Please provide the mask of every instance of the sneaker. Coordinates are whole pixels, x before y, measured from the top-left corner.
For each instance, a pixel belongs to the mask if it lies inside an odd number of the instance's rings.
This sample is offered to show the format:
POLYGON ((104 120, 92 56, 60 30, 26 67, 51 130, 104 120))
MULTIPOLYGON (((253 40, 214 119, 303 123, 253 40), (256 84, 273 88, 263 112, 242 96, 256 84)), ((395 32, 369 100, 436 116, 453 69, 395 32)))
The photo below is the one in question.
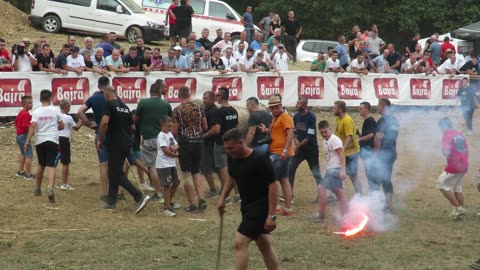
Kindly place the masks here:
POLYGON ((472 267, 471 268, 478 270, 480 270, 480 259, 479 259, 468 266, 472 267))
POLYGON ((16 174, 17 177, 25 177, 26 175, 25 171, 21 172, 19 170, 16 174))
POLYGON ((116 205, 114 204, 112 205, 107 203, 105 204, 102 206, 101 205, 101 209, 107 210, 111 210, 116 208, 116 205))
POLYGON ((294 215, 294 211, 292 209, 284 208, 283 209, 282 215, 283 214, 285 216, 290 216, 294 215))
POLYGON ((150 199, 150 196, 146 195, 144 195, 140 201, 138 203, 138 208, 137 208, 135 213, 137 214, 141 212, 145 207, 148 203, 150 199))
POLYGON ((233 203, 241 203, 241 201, 242 201, 240 196, 238 195, 234 195, 233 199, 233 203))
POLYGON ((117 197, 117 201, 126 201, 126 197, 122 192, 118 194, 117 197))
POLYGON ((278 205, 276 208, 275 213, 278 214, 283 214, 283 208, 282 207, 278 205))
POLYGON ((140 184, 140 188, 145 191, 154 191, 156 190, 147 183, 142 183, 144 184, 140 184))
POLYGON ((171 209, 165 209, 164 211, 164 215, 170 217, 176 217, 176 213, 171 209))
POLYGON ((41 196, 41 188, 39 187, 37 188, 35 188, 34 191, 34 196, 41 196))
POLYGON ((198 209, 201 210, 205 210, 207 208, 207 204, 205 200, 204 199, 200 199, 198 202, 198 209))
POLYGON ((467 130, 466 135, 470 136, 474 135, 473 134, 472 130, 467 130))
POLYGON ((161 197, 158 193, 155 193, 151 198, 151 200, 156 201, 154 202, 164 203, 164 199, 162 195, 161 197))
POLYGON ((36 179, 36 178, 34 174, 26 175, 25 173, 24 180, 31 181, 37 180, 36 179))
POLYGON ((451 216, 452 219, 455 220, 459 221, 464 219, 465 213, 466 212, 464 208, 463 207, 459 207, 459 208, 454 209, 455 213, 452 213, 451 216))
POLYGON ((448 217, 453 219, 456 215, 456 211, 457 211, 456 207, 453 207, 453 209, 449 215, 450 216, 448 217))
POLYGON ((326 215, 324 214, 322 214, 318 212, 312 215, 312 221, 315 223, 321 224, 325 224, 326 215))
POLYGON ((171 208, 175 209, 179 209, 181 206, 181 205, 177 203, 172 202, 170 203, 171 207, 171 208))
POLYGON ((69 191, 73 191, 76 189, 74 188, 69 184, 68 183, 66 184, 61 184, 60 189, 62 190, 69 191))
POLYGON ((54 193, 53 188, 52 188, 48 190, 48 198, 50 203, 55 203, 55 197, 54 193))
POLYGON ((189 212, 194 213, 198 212, 198 210, 197 206, 196 206, 192 204, 185 208, 185 211, 189 212))
MULTIPOLYGON (((279 201, 281 202, 285 202, 285 199, 283 195, 281 196, 279 196, 279 201)), ((295 201, 295 197, 293 195, 292 198, 291 202, 293 205, 295 201)))
POLYGON ((225 200, 225 203, 228 204, 233 204, 233 199, 231 197, 227 197, 225 200))
POLYGON ((205 192, 205 197, 207 198, 218 197, 219 195, 219 194, 216 190, 214 191, 209 191, 205 192))

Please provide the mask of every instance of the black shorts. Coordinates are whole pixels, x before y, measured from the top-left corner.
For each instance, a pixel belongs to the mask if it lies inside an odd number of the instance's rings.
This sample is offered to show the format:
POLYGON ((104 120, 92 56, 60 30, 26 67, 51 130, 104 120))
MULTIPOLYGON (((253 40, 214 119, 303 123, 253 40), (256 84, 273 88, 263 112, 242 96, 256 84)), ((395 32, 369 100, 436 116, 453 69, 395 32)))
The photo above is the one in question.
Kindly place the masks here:
POLYGON ((213 173, 215 170, 214 146, 214 143, 205 143, 203 147, 203 150, 201 164, 201 168, 202 174, 206 175, 209 174, 213 173))
POLYGON ((170 24, 169 27, 169 37, 174 37, 178 36, 176 28, 176 25, 174 25, 170 24))
POLYGON ((169 187, 173 184, 177 184, 178 185, 180 183, 177 172, 176 167, 170 167, 166 168, 156 168, 157 173, 160 184, 163 187, 169 187))
POLYGON ((254 206, 248 207, 248 210, 242 209, 242 220, 237 230, 241 234, 255 241, 260 235, 264 234, 268 234, 264 227, 265 226, 265 222, 268 216, 268 204, 262 203, 256 207, 254 206))
POLYGON ((188 38, 188 37, 192 31, 192 27, 191 25, 189 26, 185 26, 177 27, 176 25, 176 32, 177 36, 181 37, 182 38, 188 38))
POLYGON ((200 173, 201 161, 203 150, 203 142, 197 142, 179 141, 179 161, 182 172, 189 172, 193 174, 200 173))
POLYGON ((42 143, 37 145, 36 144, 36 149, 38 161, 39 166, 55 167, 55 162, 58 152, 58 144, 50 141, 46 141, 42 143))
POLYGON ((65 137, 59 137, 60 158, 60 161, 63 165, 67 165, 71 163, 71 150, 70 142, 69 138, 65 137))

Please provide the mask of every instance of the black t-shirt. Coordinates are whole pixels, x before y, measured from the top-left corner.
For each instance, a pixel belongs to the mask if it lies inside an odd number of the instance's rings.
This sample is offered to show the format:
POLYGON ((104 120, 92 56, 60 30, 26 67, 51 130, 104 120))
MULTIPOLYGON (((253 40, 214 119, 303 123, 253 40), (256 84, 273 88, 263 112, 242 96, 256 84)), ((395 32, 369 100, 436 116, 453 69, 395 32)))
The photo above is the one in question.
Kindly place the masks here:
POLYGON ((143 59, 144 57, 144 53, 145 47, 136 47, 137 49, 137 59, 143 59))
MULTIPOLYGON (((355 50, 355 45, 353 42, 351 46, 350 44, 348 45, 349 51, 349 55, 351 59, 355 59, 354 55, 356 48, 355 50)), ((354 34, 355 33, 350 33, 347 39, 347 41, 351 41, 357 38, 357 34, 356 33, 354 34)))
POLYGON ((396 142, 398 135, 400 126, 398 120, 394 116, 390 115, 385 115, 380 118, 377 124, 376 132, 383 132, 384 136, 381 143, 380 150, 383 151, 387 151, 391 153, 396 155, 396 142))
POLYGON ((475 107, 475 103, 474 99, 476 98, 476 93, 474 89, 470 86, 466 86, 468 87, 460 87, 457 92, 457 96, 460 98, 461 106, 467 108, 474 109, 475 107))
POLYGON ((84 61, 86 67, 89 68, 93 68, 93 62, 91 61, 84 61))
POLYGON ((301 26, 300 22, 297 19, 291 20, 288 19, 284 21, 283 25, 285 28, 285 33, 287 33, 289 35, 296 35, 299 30, 301 26))
POLYGON ((192 19, 191 19, 194 12, 193 8, 190 6, 178 6, 173 9, 173 13, 176 14, 176 27, 179 28, 188 27, 192 25, 192 19))
MULTIPOLYGON (((281 27, 281 24, 279 23, 274 23, 273 20, 270 24, 271 28, 272 26, 272 31, 274 31, 276 29, 281 27)), ((269 33, 269 37, 273 35, 270 31, 269 33)))
POLYGON ((256 130, 251 144, 254 147, 258 146, 257 141, 264 138, 269 135, 267 134, 261 133, 259 129, 258 130, 258 125, 263 124, 268 128, 269 128, 272 118, 271 114, 269 112, 262 110, 258 110, 260 111, 255 111, 250 114, 248 121, 248 127, 256 126, 256 130))
POLYGON ((106 139, 105 143, 109 149, 119 148, 124 151, 129 151, 132 146, 133 141, 131 129, 133 122, 129 108, 119 99, 106 101, 103 113, 104 116, 108 116, 110 117, 106 134, 106 139))
POLYGON ((42 54, 40 54, 36 56, 38 65, 42 64, 43 69, 44 68, 48 68, 48 66, 52 64, 52 58, 49 56, 46 57, 42 54))
POLYGON ((224 39, 220 37, 217 37, 214 41, 213 43, 214 45, 220 41, 224 39))
POLYGON ((199 42, 205 49, 206 50, 210 51, 212 46, 214 45, 212 43, 208 38, 204 39, 206 38, 201 38, 196 41, 199 42))
MULTIPOLYGON (((362 128, 361 137, 363 137, 367 135, 372 133, 374 134, 376 130, 377 124, 374 118, 371 116, 364 120, 362 128)), ((365 149, 369 150, 373 149, 374 140, 373 136, 370 140, 360 142, 360 144, 361 148, 365 148, 365 149)))
POLYGON ((214 69, 219 69, 219 66, 224 66, 224 65, 223 61, 220 57, 217 65, 213 60, 212 58, 211 64, 214 69))
POLYGON ((238 113, 235 108, 231 106, 227 107, 223 106, 216 110, 216 111, 213 117, 212 118, 212 125, 219 124, 221 127, 220 133, 215 137, 215 142, 220 145, 223 145, 223 141, 222 138, 225 132, 233 128, 236 128, 238 124, 238 113))
POLYGON ((408 49, 409 47, 410 53, 413 53, 415 50, 415 48, 418 42, 416 41, 418 40, 411 39, 407 44, 408 49))
POLYGON ((68 56, 69 55, 65 56, 64 54, 61 53, 57 56, 55 64, 55 68, 57 68, 62 69, 62 65, 66 65, 67 64, 66 59, 68 56))
POLYGON ((128 54, 122 59, 123 65, 126 69, 127 68, 140 66, 140 60, 138 56, 135 58, 130 57, 130 55, 128 54))
POLYGON ((389 66, 391 66, 395 65, 397 60, 400 62, 399 66, 396 68, 400 73, 401 69, 401 57, 400 53, 399 53, 395 51, 393 54, 389 54, 387 57, 387 60, 389 64, 389 66))
MULTIPOLYGON (((218 107, 214 105, 211 106, 207 108, 206 106, 204 110, 207 122, 208 130, 213 126, 213 120, 216 114, 216 112, 218 109, 218 107)), ((213 138, 205 138, 204 140, 204 144, 212 144, 215 142, 215 138, 211 137, 213 138)))
POLYGON ((243 159, 228 157, 228 171, 230 176, 235 180, 241 199, 241 208, 242 212, 248 211, 249 214, 258 213, 260 217, 268 215, 268 201, 269 185, 275 182, 275 178, 271 161, 268 157, 255 151, 253 151, 247 158, 243 159))
POLYGON ((262 71, 268 71, 270 70, 268 65, 264 62, 259 63, 255 61, 254 64, 253 63, 255 69, 258 69, 262 71))
POLYGON ((476 67, 471 60, 467 62, 460 68, 460 71, 468 71, 466 70, 476 71, 476 67))

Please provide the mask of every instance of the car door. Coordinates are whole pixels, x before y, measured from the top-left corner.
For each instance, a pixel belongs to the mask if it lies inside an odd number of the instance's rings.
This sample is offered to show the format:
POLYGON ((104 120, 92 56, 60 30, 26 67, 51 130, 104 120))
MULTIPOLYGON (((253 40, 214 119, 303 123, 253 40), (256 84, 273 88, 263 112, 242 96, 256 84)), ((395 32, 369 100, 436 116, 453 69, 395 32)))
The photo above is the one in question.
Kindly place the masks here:
POLYGON ((88 31, 92 31, 95 26, 95 6, 92 6, 92 0, 69 0, 70 4, 68 25, 73 29, 88 31))
POLYGON ((103 32, 101 33, 110 32, 114 32, 120 35, 124 36, 125 34, 123 25, 128 21, 129 12, 121 2, 116 0, 97 0, 96 11, 96 17, 95 26, 97 32, 103 32), (119 7, 121 8, 122 12, 116 12, 119 7))
POLYGON ((207 16, 203 13, 205 13, 205 7, 207 2, 203 0, 191 0, 190 5, 194 11, 194 15, 192 17, 192 31, 196 33, 198 39, 199 38, 200 38, 203 28, 207 28, 210 30, 210 34, 211 34, 211 30, 209 25, 210 23, 207 16))
POLYGON ((228 32, 232 33, 233 32, 238 32, 243 31, 244 28, 242 23, 238 21, 236 14, 229 9, 225 4, 221 2, 209 1, 208 12, 208 18, 210 22, 209 24, 210 36, 211 40, 216 38, 216 29, 223 29, 223 33, 228 32))

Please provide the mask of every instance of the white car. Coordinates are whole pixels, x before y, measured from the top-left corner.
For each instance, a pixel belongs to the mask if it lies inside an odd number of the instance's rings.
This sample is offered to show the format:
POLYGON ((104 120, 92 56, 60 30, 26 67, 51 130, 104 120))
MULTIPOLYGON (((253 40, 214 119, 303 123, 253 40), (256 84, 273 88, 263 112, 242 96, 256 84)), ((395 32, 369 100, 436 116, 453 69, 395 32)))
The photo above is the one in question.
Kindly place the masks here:
MULTIPOLYGON (((216 29, 222 29, 223 33, 230 32, 232 37, 232 41, 239 39, 239 35, 244 29, 243 23, 241 21, 242 16, 236 12, 233 8, 223 1, 215 0, 190 0, 190 6, 194 9, 194 14, 192 17, 192 31, 196 33, 198 38, 200 38, 202 30, 205 28, 209 29, 209 40, 213 41, 216 37, 216 29)), ((157 22, 163 24, 165 23, 167 10, 172 3, 172 0, 164 0, 160 1, 152 0, 132 0, 143 7, 145 11, 155 13, 157 17, 157 22)), ((255 26, 256 31, 260 31, 259 27, 255 26)))
POLYGON ((328 47, 332 47, 335 48, 339 43, 335 41, 321 40, 301 40, 297 46, 297 60, 304 62, 311 62, 318 57, 318 52, 322 52, 326 54, 328 51, 328 47))
POLYGON ((142 37, 146 42, 151 41, 159 41, 164 39, 165 26, 155 22, 157 18, 153 14, 145 12, 141 7, 131 0, 36 0, 32 2, 32 9, 29 19, 32 23, 41 24, 44 31, 52 33, 58 32, 63 28, 86 32, 99 33, 105 33, 114 32, 119 36, 123 36, 127 38, 129 42, 134 42, 138 37, 142 37))

